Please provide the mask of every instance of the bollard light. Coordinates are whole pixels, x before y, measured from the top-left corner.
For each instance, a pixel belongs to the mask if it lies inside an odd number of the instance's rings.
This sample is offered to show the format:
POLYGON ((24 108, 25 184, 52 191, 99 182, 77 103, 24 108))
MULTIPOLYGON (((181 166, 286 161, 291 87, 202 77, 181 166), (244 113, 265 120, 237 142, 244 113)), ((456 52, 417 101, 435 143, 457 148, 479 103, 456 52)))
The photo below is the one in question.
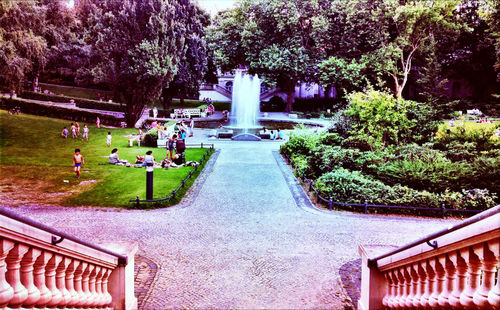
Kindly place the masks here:
POLYGON ((153 176, 154 164, 152 163, 147 163, 146 166, 146 200, 152 200, 153 198, 153 176))

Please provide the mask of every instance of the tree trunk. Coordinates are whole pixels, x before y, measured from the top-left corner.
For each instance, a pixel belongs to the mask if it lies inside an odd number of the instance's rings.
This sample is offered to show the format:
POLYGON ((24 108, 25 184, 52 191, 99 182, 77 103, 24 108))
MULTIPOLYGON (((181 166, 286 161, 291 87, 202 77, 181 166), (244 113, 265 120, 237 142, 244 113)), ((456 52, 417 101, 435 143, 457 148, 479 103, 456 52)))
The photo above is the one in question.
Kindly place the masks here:
POLYGON ((295 79, 293 79, 289 81, 289 84, 287 88, 287 103, 286 107, 285 112, 289 113, 292 111, 293 107, 294 98, 295 90, 295 86, 297 82, 295 79))
POLYGON ((163 108, 165 112, 168 116, 168 110, 170 109, 172 102, 173 97, 166 87, 162 89, 163 104, 163 108))
POLYGON ((39 73, 36 73, 33 80, 33 90, 35 93, 38 89, 39 83, 39 73))
POLYGON ((125 98, 126 102, 126 111, 125 115, 127 126, 128 127, 134 127, 136 123, 139 119, 141 116, 141 114, 145 105, 142 100, 138 100, 138 98, 134 96, 131 97, 133 98, 125 98))
POLYGON ((184 106, 185 101, 185 97, 184 93, 179 93, 179 97, 181 106, 184 106))

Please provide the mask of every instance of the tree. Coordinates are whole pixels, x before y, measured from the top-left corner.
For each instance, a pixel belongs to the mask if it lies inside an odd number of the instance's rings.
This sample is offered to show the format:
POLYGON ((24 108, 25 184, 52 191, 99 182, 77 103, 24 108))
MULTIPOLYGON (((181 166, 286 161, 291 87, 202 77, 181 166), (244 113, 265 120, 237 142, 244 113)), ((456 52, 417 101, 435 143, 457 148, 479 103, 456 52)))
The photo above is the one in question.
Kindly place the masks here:
POLYGON ((12 92, 19 91, 22 81, 26 78, 29 73, 39 69, 46 64, 47 42, 43 36, 43 30, 45 26, 44 16, 46 8, 38 5, 33 1, 22 1, 18 2, 0 1, 0 83, 8 88, 12 92))
POLYGON ((294 97, 295 87, 299 81, 306 82, 313 80, 314 76, 314 67, 325 54, 325 43, 327 36, 328 24, 324 14, 328 9, 330 1, 316 0, 292 0, 288 1, 270 0, 242 0, 237 8, 219 15, 212 30, 211 47, 215 49, 215 56, 222 69, 233 69, 240 64, 248 67, 250 73, 256 73, 283 88, 287 93, 287 100, 286 111, 291 111, 294 97))
POLYGON ((179 62, 185 51, 185 42, 186 32, 185 28, 179 26, 177 19, 182 17, 182 8, 177 2, 157 0, 130 0, 118 1, 94 1, 98 9, 92 16, 94 26, 87 30, 92 37, 87 36, 87 43, 95 42, 92 46, 92 54, 97 60, 91 71, 95 81, 108 84, 119 97, 121 102, 126 103, 126 118, 128 126, 134 126, 146 105, 159 97, 161 90, 171 82, 177 72, 179 62))
POLYGON ((173 80, 168 87, 163 88, 162 93, 164 110, 168 110, 173 96, 178 96, 183 104, 185 96, 197 96, 199 92, 200 84, 204 76, 207 69, 207 55, 206 44, 204 39, 205 35, 204 29, 209 23, 209 16, 199 8, 189 1, 180 1, 179 4, 183 6, 184 10, 182 21, 178 26, 187 28, 186 39, 186 50, 180 61, 177 73, 173 80))
POLYGON ((319 79, 322 85, 326 87, 330 86, 334 86, 340 95, 339 97, 343 98, 348 93, 352 91, 359 90, 364 83, 364 79, 361 71, 366 67, 365 63, 358 63, 354 58, 348 63, 344 58, 340 58, 332 56, 319 64, 318 68, 319 72, 319 79))
POLYGON ((441 1, 403 1, 404 5, 400 5, 394 1, 388 3, 396 6, 385 16, 389 19, 393 30, 393 34, 387 38, 382 47, 373 54, 376 56, 377 61, 370 62, 374 65, 376 71, 389 75, 393 81, 394 85, 394 91, 396 98, 402 98, 402 93, 412 69, 412 63, 417 53, 426 54, 432 45, 428 44, 431 39, 438 40, 442 37, 453 35, 463 26, 457 22, 455 11, 459 1, 447 0, 441 1))

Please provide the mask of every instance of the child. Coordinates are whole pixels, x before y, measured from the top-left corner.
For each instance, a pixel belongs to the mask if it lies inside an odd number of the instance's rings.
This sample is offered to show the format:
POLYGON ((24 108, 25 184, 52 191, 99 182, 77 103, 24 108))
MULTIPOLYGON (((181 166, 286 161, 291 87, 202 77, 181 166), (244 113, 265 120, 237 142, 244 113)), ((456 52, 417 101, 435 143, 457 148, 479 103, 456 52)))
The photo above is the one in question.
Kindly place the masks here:
POLYGON ((112 140, 111 132, 108 131, 107 140, 106 144, 109 148, 111 145, 111 138, 112 140))
POLYGON ((167 147, 167 158, 172 159, 173 157, 174 148, 176 143, 177 137, 177 135, 175 134, 168 140, 167 147))
POLYGON ((74 171, 75 171, 77 179, 78 178, 80 178, 80 170, 81 166, 85 164, 83 156, 80 153, 80 149, 76 148, 78 149, 75 149, 75 154, 73 158, 74 171))
POLYGON ((68 130, 65 126, 62 131, 61 136, 66 139, 67 139, 68 134, 68 130))
POLYGON ((70 128, 70 130, 71 128, 72 138, 76 138, 77 137, 76 132, 76 127, 72 122, 70 128))
POLYGON ((79 136, 80 136, 80 126, 78 122, 76 121, 75 120, 76 135, 79 136))
POLYGON ((84 140, 88 141, 88 133, 89 129, 88 129, 87 125, 84 125, 82 137, 82 141, 84 140))
POLYGON ((100 126, 100 119, 98 116, 96 119, 96 126, 99 130, 100 126))

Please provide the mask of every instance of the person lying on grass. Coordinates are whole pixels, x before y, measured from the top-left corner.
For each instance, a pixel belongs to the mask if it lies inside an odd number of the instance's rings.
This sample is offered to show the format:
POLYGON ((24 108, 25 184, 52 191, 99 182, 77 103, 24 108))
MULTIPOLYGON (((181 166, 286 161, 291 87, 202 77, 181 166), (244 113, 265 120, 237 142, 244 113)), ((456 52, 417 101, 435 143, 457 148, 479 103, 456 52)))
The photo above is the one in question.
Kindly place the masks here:
POLYGON ((185 163, 183 163, 181 158, 179 154, 175 154, 173 160, 171 160, 167 158, 164 159, 161 164, 161 167, 164 168, 168 169, 169 167, 176 168, 182 167, 185 166, 190 166, 194 167, 199 165, 199 163, 195 161, 189 161, 185 163))
POLYGON ((120 160, 117 151, 118 153, 118 149, 116 148, 114 148, 109 156, 109 164, 120 165, 125 165, 129 162, 126 160, 120 160))

